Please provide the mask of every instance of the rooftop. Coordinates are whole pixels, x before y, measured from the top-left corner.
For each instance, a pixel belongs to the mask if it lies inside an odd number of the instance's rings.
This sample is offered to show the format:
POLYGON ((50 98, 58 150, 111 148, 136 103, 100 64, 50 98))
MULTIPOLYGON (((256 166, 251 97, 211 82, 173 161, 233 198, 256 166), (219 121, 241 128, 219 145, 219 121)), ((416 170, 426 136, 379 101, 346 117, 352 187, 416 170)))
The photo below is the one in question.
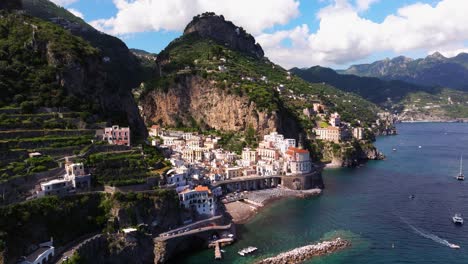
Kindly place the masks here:
POLYGON ((288 154, 299 153, 304 154, 309 153, 309 151, 304 149, 293 147, 289 147, 287 153, 288 154))

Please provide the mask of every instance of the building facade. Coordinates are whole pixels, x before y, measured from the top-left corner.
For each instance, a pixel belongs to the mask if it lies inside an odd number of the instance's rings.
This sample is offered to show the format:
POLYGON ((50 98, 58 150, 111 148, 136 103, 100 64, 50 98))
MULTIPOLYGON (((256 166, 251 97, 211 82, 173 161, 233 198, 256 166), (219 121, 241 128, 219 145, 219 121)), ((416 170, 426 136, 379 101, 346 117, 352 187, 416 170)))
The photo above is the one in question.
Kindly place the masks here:
POLYGON ((200 215, 209 217, 216 215, 216 205, 212 194, 208 187, 200 185, 191 190, 186 190, 179 193, 179 199, 181 207, 186 209, 190 209, 196 212, 200 215))
POLYGON ((111 127, 107 127, 104 129, 103 140, 108 142, 109 144, 130 146, 131 145, 130 136, 131 138, 130 132, 130 128, 128 127, 120 127, 116 125, 115 125, 111 127))
POLYGON ((364 128, 360 127, 357 127, 353 129, 353 137, 359 140, 362 140, 364 137, 364 128))
POLYGON ((286 168, 285 170, 286 174, 290 174, 294 175, 299 174, 306 174, 311 172, 312 170, 312 164, 309 151, 303 149, 292 147, 290 147, 287 151, 285 156, 287 161, 285 164, 286 168))
POLYGON ((330 116, 330 125, 332 125, 334 127, 339 127, 341 123, 341 119, 339 114, 336 112, 334 113, 330 116))
POLYGON ((337 127, 327 127, 325 128, 315 128, 314 131, 317 137, 317 139, 338 143, 342 140, 343 136, 343 132, 341 128, 337 127))

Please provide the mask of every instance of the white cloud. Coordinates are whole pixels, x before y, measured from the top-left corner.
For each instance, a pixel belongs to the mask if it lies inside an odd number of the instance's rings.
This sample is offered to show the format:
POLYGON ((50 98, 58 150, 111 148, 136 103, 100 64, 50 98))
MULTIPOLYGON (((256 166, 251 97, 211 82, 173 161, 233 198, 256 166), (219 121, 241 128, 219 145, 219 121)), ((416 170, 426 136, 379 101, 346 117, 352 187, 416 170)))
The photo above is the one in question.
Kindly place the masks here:
POLYGON ((461 47, 457 48, 444 48, 436 50, 432 50, 428 52, 428 54, 432 54, 437 51, 439 52, 446 57, 453 57, 461 53, 468 53, 468 47, 461 47))
POLYGON ((369 8, 372 4, 377 2, 381 0, 356 0, 356 7, 358 11, 365 11, 369 9, 369 8))
POLYGON ((113 0, 118 10, 116 16, 108 19, 101 19, 93 21, 89 24, 102 31, 115 35, 121 35, 149 31, 182 31, 195 15, 209 11, 224 15, 227 20, 231 20, 236 24, 243 27, 249 32, 253 34, 259 34, 264 30, 278 24, 283 25, 287 23, 293 18, 299 15, 299 0, 215 0, 131 0, 113 0))
MULTIPOLYGON (((274 61, 286 67, 298 66, 305 67, 318 64, 328 66, 343 65, 368 56, 376 52, 390 51, 396 53, 400 53, 421 50, 431 51, 442 49, 448 46, 456 46, 460 49, 465 47, 463 43, 468 39, 468 16, 461 10, 468 10, 468 0, 441 0, 434 6, 427 4, 418 3, 402 7, 394 14, 388 15, 380 24, 359 16, 359 8, 351 5, 347 0, 336 0, 318 12, 319 28, 316 32, 311 32, 306 25, 299 26, 292 30, 278 31, 271 34, 261 34, 257 39, 265 50, 267 56, 274 61), (293 47, 286 47, 280 44, 286 39, 290 39, 293 47)), ((363 1, 368 3, 373 1, 363 1)))
POLYGON ((66 9, 74 15, 82 19, 84 19, 84 16, 82 12, 81 14, 81 12, 77 10, 72 8, 70 8, 66 9))
POLYGON ((64 7, 76 2, 80 0, 49 0, 52 2, 60 6, 63 6, 64 7))

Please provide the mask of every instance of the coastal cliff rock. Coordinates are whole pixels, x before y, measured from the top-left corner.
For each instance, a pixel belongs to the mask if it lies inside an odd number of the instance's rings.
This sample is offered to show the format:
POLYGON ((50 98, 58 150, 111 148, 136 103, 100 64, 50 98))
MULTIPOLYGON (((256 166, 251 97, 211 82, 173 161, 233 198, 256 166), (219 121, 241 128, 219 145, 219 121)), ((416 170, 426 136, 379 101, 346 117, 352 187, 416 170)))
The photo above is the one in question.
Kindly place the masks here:
POLYGON ((377 150, 373 144, 360 141, 352 141, 354 142, 337 144, 328 142, 330 143, 325 144, 323 151, 325 158, 331 160, 331 167, 356 167, 364 163, 369 160, 381 160, 385 158, 384 154, 377 150))
POLYGON ((177 126, 181 125, 192 126, 194 122, 203 129, 214 129, 224 131, 245 131, 248 126, 252 126, 259 134, 266 134, 270 132, 277 131, 281 132, 289 136, 297 137, 300 130, 298 125, 287 113, 280 111, 275 111, 271 112, 258 110, 254 102, 250 102, 248 98, 232 94, 225 90, 217 88, 217 84, 196 76, 179 76, 179 81, 169 88, 167 92, 160 90, 153 90, 147 94, 141 103, 143 109, 142 113, 146 122, 151 122, 163 124, 166 126, 177 126))
POLYGON ((184 31, 184 35, 195 33, 204 38, 209 38, 220 42, 220 44, 225 45, 232 49, 245 53, 257 58, 261 58, 264 56, 264 52, 261 47, 250 34, 246 33, 244 29, 236 26, 231 21, 225 21, 224 16, 217 16, 212 13, 205 13, 194 18, 191 23, 188 24, 184 31))
POLYGON ((111 212, 115 224, 120 228, 125 228, 131 226, 143 225, 148 227, 149 231, 156 234, 167 230, 172 226, 181 224, 181 211, 178 204, 178 199, 175 192, 162 192, 159 194, 131 194, 125 195, 115 194, 114 201, 114 205, 111 212))

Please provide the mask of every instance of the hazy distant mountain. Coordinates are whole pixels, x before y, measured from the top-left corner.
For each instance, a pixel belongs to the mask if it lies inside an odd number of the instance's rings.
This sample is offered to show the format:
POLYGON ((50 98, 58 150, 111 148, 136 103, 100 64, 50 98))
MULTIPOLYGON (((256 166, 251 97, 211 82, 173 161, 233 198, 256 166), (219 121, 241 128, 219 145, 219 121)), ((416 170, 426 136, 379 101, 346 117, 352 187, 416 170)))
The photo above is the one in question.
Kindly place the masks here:
MULTIPOLYGON (((400 120, 450 120, 468 117, 468 92, 433 86, 426 86, 414 84, 398 80, 383 80, 373 77, 364 77, 348 74, 339 74, 332 69, 316 66, 308 69, 304 69, 292 68, 291 72, 312 83, 325 83, 347 92, 355 93, 370 101, 379 105, 387 109, 392 109, 400 114, 400 120)), ((400 57, 399 60, 407 60, 407 58, 400 57)))
POLYGON ((432 86, 439 86, 448 87, 456 89, 468 91, 468 54, 463 53, 451 58, 447 58, 436 51, 434 54, 430 55, 423 59, 413 59, 401 56, 391 59, 387 59, 367 64, 354 65, 343 71, 339 71, 339 73, 352 74, 360 76, 372 77, 376 77, 388 80, 401 80, 421 85, 432 86))
POLYGON ((422 86, 398 80, 390 80, 388 81, 373 77, 364 77, 348 74, 339 74, 335 71, 329 68, 325 68, 320 66, 316 66, 306 69, 302 69, 294 68, 290 71, 307 81, 314 83, 324 82, 347 92, 355 93, 370 101, 380 105, 385 106, 389 101, 394 103, 400 101, 410 93, 420 91, 432 93, 438 92, 441 89, 430 87, 422 86))

